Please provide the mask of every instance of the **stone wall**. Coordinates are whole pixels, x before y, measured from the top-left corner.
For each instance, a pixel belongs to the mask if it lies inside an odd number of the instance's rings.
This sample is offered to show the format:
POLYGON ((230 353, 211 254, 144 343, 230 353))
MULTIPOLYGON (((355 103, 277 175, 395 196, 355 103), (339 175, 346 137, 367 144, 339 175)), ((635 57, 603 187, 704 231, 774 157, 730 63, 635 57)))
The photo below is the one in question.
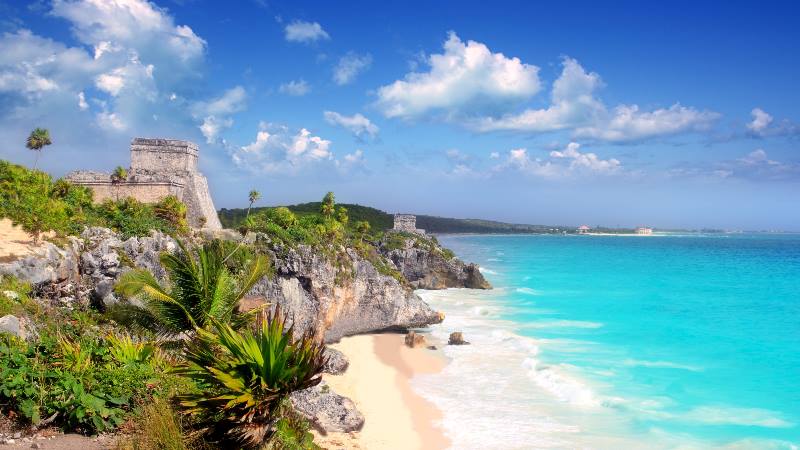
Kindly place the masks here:
POLYGON ((131 171, 152 171, 161 173, 170 172, 197 172, 198 147, 194 142, 165 139, 134 138, 131 144, 131 171))

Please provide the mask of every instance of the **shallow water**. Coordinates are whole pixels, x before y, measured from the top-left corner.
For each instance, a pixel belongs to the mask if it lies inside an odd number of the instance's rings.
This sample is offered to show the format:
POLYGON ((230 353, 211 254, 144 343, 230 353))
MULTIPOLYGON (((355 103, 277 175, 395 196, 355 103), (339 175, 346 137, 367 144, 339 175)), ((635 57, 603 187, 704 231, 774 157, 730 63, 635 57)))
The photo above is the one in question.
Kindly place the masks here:
POLYGON ((453 362, 440 374, 414 378, 414 387, 445 410, 444 427, 457 448, 793 448, 800 440, 800 235, 677 235, 646 237, 585 236, 443 236, 439 240, 464 260, 478 262, 495 289, 490 291, 459 290, 419 291, 428 302, 448 315, 444 323, 431 331, 443 340, 450 331, 462 330, 472 346, 444 347, 453 362))

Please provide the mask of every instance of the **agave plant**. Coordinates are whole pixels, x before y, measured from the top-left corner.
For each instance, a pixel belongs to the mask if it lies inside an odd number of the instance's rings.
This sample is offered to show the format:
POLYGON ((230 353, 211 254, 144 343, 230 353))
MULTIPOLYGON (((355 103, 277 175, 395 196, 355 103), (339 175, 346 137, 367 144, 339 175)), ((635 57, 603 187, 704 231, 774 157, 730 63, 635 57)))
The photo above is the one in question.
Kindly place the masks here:
POLYGON ((277 306, 272 313, 262 312, 254 331, 237 332, 229 325, 212 318, 214 331, 199 329, 197 339, 188 345, 185 353, 186 363, 175 371, 192 379, 202 388, 197 391, 178 397, 184 412, 199 420, 204 432, 213 440, 234 443, 245 448, 263 447, 275 431, 281 403, 291 392, 314 386, 320 382, 322 369, 326 361, 324 345, 311 329, 298 337, 294 337, 294 326, 287 327, 287 317, 277 306))
POLYGON ((167 273, 170 283, 163 287, 148 270, 133 270, 123 274, 115 288, 116 292, 126 297, 138 299, 142 305, 127 304, 121 305, 112 310, 112 315, 119 321, 151 330, 163 335, 175 335, 200 328, 209 328, 213 320, 222 323, 231 323, 237 328, 245 324, 257 311, 249 313, 240 313, 237 308, 239 300, 269 271, 269 260, 263 255, 255 256, 244 264, 243 268, 234 276, 225 264, 231 254, 227 254, 221 241, 212 241, 190 251, 179 241, 179 251, 173 254, 164 252, 159 259, 167 273))

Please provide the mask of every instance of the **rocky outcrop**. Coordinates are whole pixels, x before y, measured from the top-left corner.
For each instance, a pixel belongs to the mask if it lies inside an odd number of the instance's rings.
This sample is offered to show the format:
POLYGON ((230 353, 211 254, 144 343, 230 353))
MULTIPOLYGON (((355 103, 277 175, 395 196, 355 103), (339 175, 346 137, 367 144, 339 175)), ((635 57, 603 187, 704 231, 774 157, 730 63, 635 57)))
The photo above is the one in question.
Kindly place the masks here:
POLYGON ((470 343, 464 340, 463 333, 461 332, 453 332, 449 335, 448 344, 449 345, 466 345, 470 344, 470 343))
POLYGON ((290 398, 295 410, 312 422, 315 426, 325 432, 348 432, 360 430, 364 423, 364 417, 356 408, 352 400, 337 394, 330 390, 328 385, 323 382, 318 385, 301 391, 297 391, 291 394, 290 398))
POLYGON ((117 234, 106 228, 95 227, 86 229, 79 238, 71 237, 63 248, 48 242, 33 255, 8 263, 0 264, 0 274, 10 275, 31 284, 35 295, 40 298, 49 299, 58 304, 69 307, 90 304, 100 309, 117 302, 112 289, 120 274, 134 266, 148 269, 160 279, 164 277, 164 271, 159 262, 159 254, 164 251, 172 251, 178 247, 175 240, 168 236, 155 231, 148 237, 135 237, 122 241, 117 234))
POLYGON ((485 279, 479 270, 479 266, 473 263, 467 264, 450 254, 433 240, 426 240, 420 237, 412 237, 405 239, 404 244, 401 248, 392 248, 384 241, 380 246, 382 252, 396 267, 415 289, 434 289, 457 288, 491 289, 491 285, 485 279))
MULTIPOLYGON (((326 342, 335 342, 345 336, 369 332, 389 330, 403 330, 441 322, 443 316, 431 308, 407 287, 391 276, 379 273, 373 264, 361 258, 352 250, 344 248, 336 262, 338 269, 329 257, 307 246, 300 245, 296 248, 266 245, 272 253, 276 271, 275 277, 262 279, 247 296, 261 298, 273 305, 280 305, 284 311, 292 311, 296 328, 302 330, 314 327, 322 332, 326 342)), ((264 235, 258 239, 267 239, 264 235)))
MULTIPOLYGON (((259 240, 258 244, 270 254, 275 266, 275 276, 260 280, 248 295, 249 299, 280 306, 291 314, 297 330, 302 331, 313 327, 321 333, 327 342, 334 342, 344 336, 383 330, 403 330, 441 322, 442 316, 431 308, 407 286, 391 276, 381 273, 369 262, 350 249, 342 249, 337 260, 307 246, 288 248, 272 244, 265 235, 250 236, 249 241, 259 240)), ((37 296, 51 299, 67 306, 90 304, 101 310, 117 302, 113 288, 119 276, 131 267, 146 268, 161 280, 166 275, 159 261, 160 252, 176 250, 178 244, 169 236, 156 232, 146 237, 133 237, 124 241, 112 230, 96 227, 86 229, 79 238, 72 237, 63 249, 49 242, 36 254, 10 263, 0 264, 0 274, 8 274, 31 283, 37 296)), ((234 235, 220 234, 222 238, 238 238, 234 235)))
POLYGON ((328 347, 325 351, 325 355, 327 358, 323 371, 330 374, 337 375, 344 373, 349 366, 349 362, 344 354, 338 350, 328 347))

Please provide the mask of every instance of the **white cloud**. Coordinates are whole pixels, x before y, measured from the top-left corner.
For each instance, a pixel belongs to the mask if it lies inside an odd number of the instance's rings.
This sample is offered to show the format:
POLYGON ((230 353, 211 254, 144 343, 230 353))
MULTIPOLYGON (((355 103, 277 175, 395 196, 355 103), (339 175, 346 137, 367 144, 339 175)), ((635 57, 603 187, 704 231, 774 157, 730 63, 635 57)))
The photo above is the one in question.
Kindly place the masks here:
POLYGON ((323 29, 319 23, 315 22, 295 21, 285 26, 285 37, 288 42, 300 42, 307 43, 330 39, 329 34, 323 29))
POLYGON ((218 118, 214 115, 205 117, 199 127, 200 131, 206 139, 206 142, 210 144, 216 142, 221 132, 226 129, 231 127, 234 121, 230 118, 218 118))
POLYGON ((100 58, 112 52, 122 49, 135 49, 140 59, 159 66, 169 66, 175 69, 180 69, 188 62, 198 62, 204 58, 206 42, 194 33, 190 27, 183 25, 175 25, 172 17, 164 10, 145 0, 118 0, 110 1, 88 0, 53 0, 51 13, 55 16, 65 18, 71 22, 75 36, 84 43, 95 47, 95 58, 100 58))
POLYGON ((479 131, 511 130, 516 131, 543 132, 572 128, 579 125, 592 122, 604 113, 604 105, 593 96, 594 91, 603 84, 599 75, 593 72, 587 73, 584 69, 576 60, 564 57, 562 73, 554 83, 551 95, 551 105, 544 109, 527 109, 521 113, 504 116, 498 119, 490 117, 486 117, 471 123, 471 127, 479 131))
POLYGON ((745 125, 749 134, 756 137, 785 136, 795 136, 800 134, 800 127, 788 120, 783 120, 775 124, 773 116, 760 108, 754 108, 751 112, 752 120, 745 125))
POLYGON ((671 177, 683 177, 707 179, 743 179, 755 181, 785 181, 800 180, 800 163, 780 161, 770 158, 765 150, 757 149, 744 156, 733 160, 719 161, 713 164, 699 165, 684 165, 676 167, 668 171, 667 175, 671 177))
POLYGON ((379 133, 379 128, 366 117, 358 113, 352 116, 346 116, 334 111, 324 111, 324 118, 329 124, 340 126, 350 131, 355 136, 360 139, 362 139, 366 137, 373 138, 379 133))
POLYGON ((246 90, 241 86, 236 86, 225 91, 222 95, 207 102, 198 102, 195 106, 196 109, 202 111, 203 114, 212 115, 226 115, 241 111, 246 107, 246 90))
POLYGON ((617 171, 621 166, 619 160, 612 158, 607 160, 603 160, 593 153, 583 153, 579 152, 580 144, 571 141, 563 151, 550 151, 550 157, 555 158, 571 160, 569 168, 572 170, 581 170, 585 169, 592 172, 601 173, 609 173, 617 171))
POLYGON ((117 132, 125 131, 128 127, 123 121, 118 114, 104 111, 97 114, 97 124, 102 128, 106 130, 117 132))
POLYGON ((86 102, 85 95, 83 91, 80 91, 78 95, 78 105, 80 110, 87 110, 89 107, 88 103, 86 102))
POLYGON ((183 98, 195 95, 196 86, 192 81, 200 75, 205 56, 205 42, 188 27, 176 24, 167 11, 143 0, 56 0, 48 2, 50 19, 64 19, 79 45, 71 47, 62 42, 39 36, 23 29, 0 36, 0 91, 4 98, 0 114, 0 136, 13 136, 33 120, 39 123, 46 123, 53 133, 60 135, 59 144, 63 151, 78 155, 86 152, 85 143, 88 135, 99 150, 114 147, 130 139, 119 132, 187 134, 192 126, 192 117, 185 103, 170 104, 161 100, 167 92, 176 92, 183 98), (74 122, 74 112, 89 110, 92 102, 100 106, 94 121, 74 122))
POLYGON ((532 157, 525 148, 512 149, 508 153, 504 162, 494 167, 494 172, 500 172, 511 169, 535 176, 547 178, 564 178, 577 175, 609 175, 622 173, 622 165, 616 158, 602 159, 594 153, 579 151, 580 147, 579 143, 571 142, 562 150, 551 151, 548 159, 532 157))
POLYGON ((697 110, 676 104, 669 108, 650 111, 641 111, 638 105, 619 105, 610 113, 605 106, 595 95, 595 91, 603 85, 599 75, 593 72, 589 73, 573 58, 564 58, 562 73, 553 85, 550 107, 540 109, 528 109, 518 114, 509 114, 499 118, 487 117, 468 123, 473 129, 484 132, 501 130, 538 133, 562 130, 573 130, 573 136, 615 142, 633 141, 685 132, 706 130, 720 116, 715 112, 697 110))
POLYGON ((311 87, 305 80, 301 79, 299 80, 292 80, 287 83, 281 84, 279 88, 279 92, 289 95, 296 96, 301 96, 305 95, 311 91, 311 87))
POLYGON ((4 33, 0 39, 0 92, 20 96, 29 101, 36 101, 43 92, 64 91, 71 91, 76 94, 80 87, 90 84, 94 73, 98 72, 98 66, 86 52, 79 48, 68 47, 61 43, 35 35, 31 31, 22 29, 14 33, 4 33))
POLYGON ((231 157, 237 166, 255 172, 271 173, 280 172, 284 173, 295 172, 307 166, 326 161, 332 162, 334 158, 330 148, 331 142, 313 134, 308 130, 303 128, 296 132, 291 132, 288 127, 261 122, 254 142, 231 150, 231 157))
POLYGON ((443 53, 430 55, 426 62, 431 68, 426 72, 411 72, 402 79, 378 89, 378 105, 386 117, 414 118, 432 112, 441 112, 449 114, 486 105, 493 106, 530 98, 540 90, 539 67, 522 63, 517 57, 510 58, 500 53, 493 53, 486 45, 473 41, 464 42, 452 31, 444 45, 443 53))
POLYGON ((193 106, 193 114, 196 119, 201 121, 199 128, 208 143, 215 143, 223 130, 229 128, 233 125, 233 119, 229 116, 246 108, 247 95, 245 89, 241 86, 236 86, 226 91, 220 96, 207 101, 196 102, 193 106))
POLYGON ((747 129, 755 134, 760 135, 766 130, 773 121, 773 117, 769 114, 763 110, 759 108, 754 108, 751 113, 753 120, 747 124, 747 129))
POLYGON ((657 109, 652 111, 640 112, 638 105, 620 105, 616 107, 613 114, 593 125, 575 130, 574 136, 615 142, 634 141, 660 136, 672 135, 683 132, 702 131, 709 129, 713 122, 720 116, 716 112, 701 111, 676 104, 666 109, 657 109))
POLYGON ((345 155, 341 160, 335 160, 336 167, 341 171, 345 173, 358 170, 362 171, 366 171, 366 161, 363 150, 358 149, 353 152, 345 155))
POLYGON ((351 83, 361 73, 367 70, 370 66, 372 62, 372 56, 368 54, 364 55, 359 55, 349 51, 347 54, 340 58, 337 64, 334 68, 333 75, 333 80, 339 85, 345 85, 351 83))

